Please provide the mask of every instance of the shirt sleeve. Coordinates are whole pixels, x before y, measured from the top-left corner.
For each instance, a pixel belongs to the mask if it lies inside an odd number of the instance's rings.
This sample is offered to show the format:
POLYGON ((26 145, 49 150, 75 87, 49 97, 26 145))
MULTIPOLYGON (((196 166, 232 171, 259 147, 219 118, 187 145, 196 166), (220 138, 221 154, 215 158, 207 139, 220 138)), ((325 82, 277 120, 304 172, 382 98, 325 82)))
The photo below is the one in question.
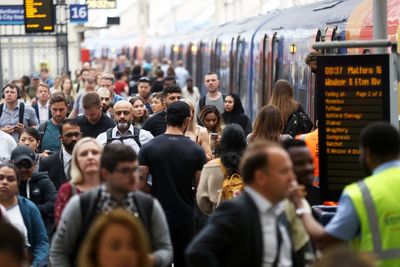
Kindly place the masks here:
POLYGON ((25 105, 26 111, 27 117, 28 115, 27 121, 28 119, 28 126, 36 126, 38 125, 38 121, 36 115, 36 114, 33 108, 30 107, 25 105))
POLYGON ((340 199, 338 208, 336 213, 329 223, 326 225, 325 230, 330 235, 342 240, 347 241, 351 240, 359 234, 360 228, 360 223, 354 206, 351 199, 347 194, 343 194, 340 199))
POLYGON ((154 138, 152 134, 149 131, 141 129, 139 136, 139 138, 141 145, 143 145, 150 141, 150 140, 154 138))

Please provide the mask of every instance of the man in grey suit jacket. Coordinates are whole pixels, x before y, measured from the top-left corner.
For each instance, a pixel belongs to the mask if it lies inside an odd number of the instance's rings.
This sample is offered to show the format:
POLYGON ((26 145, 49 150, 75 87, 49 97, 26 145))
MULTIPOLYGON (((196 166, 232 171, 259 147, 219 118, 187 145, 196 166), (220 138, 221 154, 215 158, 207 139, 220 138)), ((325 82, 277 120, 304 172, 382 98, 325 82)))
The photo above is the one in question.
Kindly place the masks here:
POLYGON ((263 144, 257 144, 246 151, 241 164, 241 173, 246 186, 245 191, 236 199, 222 203, 212 215, 208 224, 203 230, 192 242, 186 252, 188 266, 198 267, 203 266, 213 267, 222 266, 232 267, 247 266, 257 267, 266 266, 296 266, 288 223, 283 212, 282 202, 289 194, 290 188, 295 185, 295 176, 292 169, 292 163, 287 153, 279 145, 263 144))

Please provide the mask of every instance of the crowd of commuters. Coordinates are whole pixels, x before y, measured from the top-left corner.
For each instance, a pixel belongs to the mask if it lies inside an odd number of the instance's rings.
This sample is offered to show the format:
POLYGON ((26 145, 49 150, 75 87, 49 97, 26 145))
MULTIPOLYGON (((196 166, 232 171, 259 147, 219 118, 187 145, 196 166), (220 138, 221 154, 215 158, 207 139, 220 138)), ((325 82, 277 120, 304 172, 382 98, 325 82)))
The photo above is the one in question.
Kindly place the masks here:
POLYGON ((210 72, 204 75, 205 92, 202 96, 182 61, 178 61, 175 69, 167 59, 153 69, 136 65, 130 68, 125 55, 120 55, 112 73, 103 73, 85 63, 75 79, 66 76, 53 78, 47 68, 4 85, 0 107, 0 264, 7 262, 12 266, 135 266, 139 267, 224 266, 270 266, 274 267, 305 266, 334 266, 333 260, 348 257, 349 261, 365 266, 377 259, 382 266, 398 266, 400 262, 400 237, 398 233, 398 197, 393 195, 398 190, 400 139, 398 131, 386 123, 375 123, 361 133, 361 161, 370 177, 357 184, 348 185, 342 195, 337 213, 324 228, 311 215, 311 206, 322 204, 318 183, 318 156, 315 152, 318 131, 298 101, 294 99, 292 86, 287 80, 278 80, 274 85, 269 103, 259 111, 253 124, 246 114, 240 97, 234 93, 222 94, 218 73, 210 72), (356 254, 341 248, 328 252, 324 250, 351 240, 354 251, 373 252, 373 257, 356 254), (225 190, 231 186, 242 186, 239 192, 235 191, 230 200, 226 199, 225 190))

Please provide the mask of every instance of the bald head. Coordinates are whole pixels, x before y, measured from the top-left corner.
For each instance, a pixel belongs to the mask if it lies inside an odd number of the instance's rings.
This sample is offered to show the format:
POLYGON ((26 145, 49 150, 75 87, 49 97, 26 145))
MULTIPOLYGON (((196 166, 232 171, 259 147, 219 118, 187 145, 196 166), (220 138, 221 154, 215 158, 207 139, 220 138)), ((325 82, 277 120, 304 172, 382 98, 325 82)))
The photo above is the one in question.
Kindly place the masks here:
POLYGON ((133 108, 131 104, 127 101, 123 100, 117 102, 114 106, 114 119, 117 125, 118 130, 124 133, 124 132, 128 130, 131 124, 131 122, 133 118, 133 108))

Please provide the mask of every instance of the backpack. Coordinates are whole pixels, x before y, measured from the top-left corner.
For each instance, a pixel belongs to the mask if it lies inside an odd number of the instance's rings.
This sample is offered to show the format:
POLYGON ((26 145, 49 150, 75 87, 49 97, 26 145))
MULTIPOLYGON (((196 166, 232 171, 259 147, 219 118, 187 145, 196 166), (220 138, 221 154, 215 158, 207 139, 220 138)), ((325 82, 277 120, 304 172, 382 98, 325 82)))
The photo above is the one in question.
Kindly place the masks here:
POLYGON ((42 149, 42 141, 46 131, 48 125, 48 121, 47 121, 43 123, 39 126, 38 131, 40 143, 39 144, 38 150, 41 152, 43 152, 42 149))
POLYGON ((244 190, 244 185, 245 185, 242 178, 240 174, 236 172, 234 173, 230 176, 227 175, 227 172, 225 167, 220 160, 220 166, 225 177, 222 183, 221 189, 218 191, 220 192, 219 203, 223 201, 233 199, 239 196, 244 190))
MULTIPOLYGON (((98 188, 79 194, 80 211, 82 218, 82 223, 75 244, 71 257, 71 266, 77 266, 77 256, 79 253, 79 249, 87 233, 91 229, 92 223, 96 218, 98 214, 97 209, 98 200, 100 195, 100 188, 98 188)), ((146 230, 146 232, 149 236, 152 232, 152 218, 154 202, 153 198, 149 195, 138 191, 132 195, 135 206, 137 210, 137 214, 133 214, 138 217, 146 230)))
MULTIPOLYGON (((19 123, 24 123, 24 119, 25 105, 23 102, 20 102, 19 105, 19 123)), ((4 103, 0 104, 0 118, 1 118, 4 106, 4 103)))
POLYGON ((132 135, 116 137, 113 138, 112 136, 112 132, 113 128, 108 129, 106 132, 107 139, 106 144, 108 144, 116 140, 120 141, 122 143, 123 140, 128 139, 134 139, 134 140, 140 148, 141 147, 141 143, 139 139, 140 132, 140 128, 134 126, 134 134, 132 135))

